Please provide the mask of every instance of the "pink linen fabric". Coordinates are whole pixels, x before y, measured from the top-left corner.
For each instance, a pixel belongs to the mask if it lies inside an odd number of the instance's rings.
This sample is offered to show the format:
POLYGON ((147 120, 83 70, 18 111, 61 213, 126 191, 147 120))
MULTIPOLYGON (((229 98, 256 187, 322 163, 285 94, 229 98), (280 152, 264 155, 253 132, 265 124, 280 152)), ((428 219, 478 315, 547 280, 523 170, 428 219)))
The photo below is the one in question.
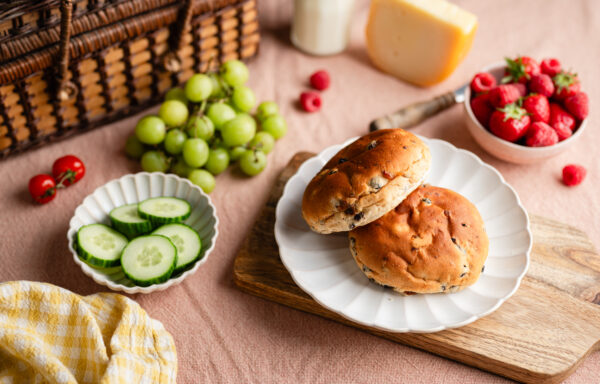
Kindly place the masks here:
MULTIPOLYGON (((537 58, 557 56, 567 68, 576 69, 591 100, 590 124, 581 141, 567 152, 537 165, 518 166, 498 161, 485 153, 467 133, 460 105, 413 129, 416 134, 443 139, 473 152, 498 169, 518 193, 529 212, 564 221, 586 231, 597 248, 600 244, 600 162, 597 156, 600 139, 600 48, 600 12, 595 11, 596 1, 520 0, 493 1, 457 0, 458 4, 478 15, 479 27, 471 52, 450 78, 433 88, 416 88, 375 70, 365 52, 364 33, 369 1, 357 1, 350 45, 344 53, 329 57, 310 57, 293 48, 288 40, 292 1, 259 0, 262 35, 260 56, 250 63, 250 85, 260 100, 276 100, 288 122, 289 131, 268 157, 268 168, 260 175, 249 180, 229 171, 217 178, 217 187, 211 196, 216 205, 221 223, 219 243, 207 263, 193 276, 180 285, 158 293, 132 296, 152 317, 162 321, 175 340, 179 362, 179 383, 502 383, 508 380, 419 350, 394 343, 339 324, 242 293, 232 283, 233 259, 265 202, 273 182, 292 154, 300 150, 318 151, 330 145, 366 132, 370 120, 412 102, 425 100, 466 83, 478 69, 509 56, 524 54, 537 58), (332 87, 323 93, 323 109, 311 115, 298 110, 299 93, 308 88, 308 76, 317 69, 328 69, 332 78, 332 87), (560 182, 561 167, 572 162, 586 165, 589 174, 582 185, 570 189, 560 182)), ((0 162, 0 253, 2 262, 0 281, 29 280, 48 282, 84 295, 107 290, 87 277, 71 259, 65 234, 75 207, 97 187, 124 174, 139 171, 139 165, 123 156, 123 145, 140 115, 0 162), (43 206, 32 205, 27 192, 27 180, 35 174, 49 172, 54 158, 70 153, 81 157, 88 169, 83 181, 59 193, 55 201, 43 206)), ((589 356, 566 383, 600 383, 600 352, 589 356)))

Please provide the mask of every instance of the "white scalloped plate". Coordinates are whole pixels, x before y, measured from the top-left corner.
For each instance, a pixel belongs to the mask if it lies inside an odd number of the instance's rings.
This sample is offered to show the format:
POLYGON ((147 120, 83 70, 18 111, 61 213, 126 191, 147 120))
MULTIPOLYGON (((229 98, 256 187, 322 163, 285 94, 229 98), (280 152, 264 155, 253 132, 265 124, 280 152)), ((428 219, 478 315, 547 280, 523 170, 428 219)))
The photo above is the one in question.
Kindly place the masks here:
POLYGON ((484 220, 490 244, 485 270, 475 284, 457 293, 403 296, 369 281, 358 267, 350 254, 347 233, 323 235, 312 232, 302 218, 301 211, 302 196, 307 184, 331 157, 356 138, 351 139, 342 144, 329 147, 316 156, 303 163, 296 174, 289 179, 276 209, 275 235, 282 261, 299 287, 325 307, 357 323, 391 332, 434 332, 466 325, 493 312, 516 291, 529 265, 529 255, 532 245, 532 237, 527 214, 516 193, 496 170, 468 151, 458 149, 445 141, 420 137, 430 148, 432 159, 431 169, 425 183, 454 190, 466 197, 477 206, 484 220))
POLYGON ((137 293, 148 293, 165 289, 180 283, 189 276, 195 273, 206 260, 213 249, 218 235, 218 221, 216 210, 209 197, 200 188, 189 181, 172 174, 140 172, 136 174, 130 174, 111 181, 95 190, 92 194, 88 195, 76 209, 74 215, 70 221, 70 227, 67 234, 69 248, 73 255, 74 261, 81 267, 82 271, 97 283, 116 291, 123 291, 130 294, 137 293), (137 203, 150 197, 158 197, 165 196, 182 198, 189 202, 192 207, 191 216, 184 222, 197 231, 201 238, 202 245, 201 256, 195 263, 192 268, 172 277, 164 283, 143 287, 135 286, 124 274, 120 267, 108 268, 103 269, 90 266, 79 258, 74 248, 74 239, 78 229, 84 225, 95 223, 110 225, 109 213, 112 209, 125 204, 137 203))

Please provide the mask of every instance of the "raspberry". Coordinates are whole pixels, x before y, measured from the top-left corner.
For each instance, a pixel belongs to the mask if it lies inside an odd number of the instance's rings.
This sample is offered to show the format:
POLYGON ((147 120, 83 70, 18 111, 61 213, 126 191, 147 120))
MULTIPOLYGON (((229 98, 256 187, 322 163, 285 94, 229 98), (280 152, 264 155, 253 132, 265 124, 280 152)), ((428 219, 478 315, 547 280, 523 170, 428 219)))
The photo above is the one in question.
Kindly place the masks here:
POLYGON ((552 77, 553 77, 561 71, 561 65, 559 61, 557 59, 553 58, 547 58, 549 59, 544 59, 541 63, 541 72, 552 77))
POLYGON ((565 124, 557 123, 559 124, 555 124, 551 127, 554 129, 558 136, 558 141, 562 141, 570 137, 573 133, 569 127, 565 124))
POLYGON ((302 92, 300 96, 300 102, 303 109, 308 112, 313 112, 318 111, 321 107, 322 103, 320 95, 316 92, 308 91, 310 92, 302 92))
POLYGON ((567 111, 571 113, 575 118, 581 121, 586 118, 589 112, 589 100, 587 94, 584 92, 580 92, 568 97, 564 99, 564 105, 567 111))
POLYGON ((552 79, 549 75, 543 74, 532 76, 532 77, 528 84, 530 91, 534 93, 540 94, 546 97, 551 97, 554 93, 555 89, 554 84, 552 79))
POLYGON ((550 103, 550 119, 549 124, 557 133, 559 137, 559 142, 571 136, 572 132, 575 128, 576 125, 575 118, 557 104, 555 103, 550 103))
POLYGON ((310 78, 310 83, 315 89, 319 90, 323 90, 327 89, 330 85, 330 77, 327 71, 323 70, 319 70, 311 75, 310 78))
POLYGON ((490 92, 489 98, 490 102, 494 107, 499 108, 515 102, 521 97, 525 96, 526 92, 526 88, 525 85, 516 83, 517 84, 503 84, 493 88, 490 92))
POLYGON ((473 78, 470 85, 473 92, 477 93, 489 91, 496 86, 496 80, 491 74, 484 72, 480 73, 477 73, 473 78))
POLYGON ((558 136, 556 131, 551 127, 547 124, 543 122, 534 122, 530 127, 527 132, 525 142, 527 146, 532 147, 540 147, 553 145, 558 142, 558 136))
POLYGON ((562 176, 564 184, 568 186, 575 186, 581 183, 584 179, 586 175, 587 171, 583 166, 575 164, 569 164, 563 168, 562 172, 562 176))

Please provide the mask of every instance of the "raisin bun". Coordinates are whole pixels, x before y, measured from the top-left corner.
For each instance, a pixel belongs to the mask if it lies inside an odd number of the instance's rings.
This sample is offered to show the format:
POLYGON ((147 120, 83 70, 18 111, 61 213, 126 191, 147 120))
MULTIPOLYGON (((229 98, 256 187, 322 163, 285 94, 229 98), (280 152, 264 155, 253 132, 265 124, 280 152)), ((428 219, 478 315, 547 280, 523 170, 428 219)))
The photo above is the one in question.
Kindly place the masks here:
POLYGON ((349 233, 351 252, 359 267, 369 278, 382 285, 390 287, 403 294, 421 293, 456 292, 476 282, 479 277, 487 257, 489 243, 481 216, 475 206, 460 194, 447 189, 429 186, 421 186, 413 192, 397 207, 376 221, 355 229, 349 233))
POLYGON ((428 147, 416 136, 401 129, 387 129, 373 132, 358 139, 342 149, 326 163, 319 173, 311 180, 304 192, 302 203, 302 214, 305 220, 313 231, 325 234, 351 230, 356 227, 365 225, 379 218, 396 206, 421 184, 426 176, 430 166, 430 153, 428 147))

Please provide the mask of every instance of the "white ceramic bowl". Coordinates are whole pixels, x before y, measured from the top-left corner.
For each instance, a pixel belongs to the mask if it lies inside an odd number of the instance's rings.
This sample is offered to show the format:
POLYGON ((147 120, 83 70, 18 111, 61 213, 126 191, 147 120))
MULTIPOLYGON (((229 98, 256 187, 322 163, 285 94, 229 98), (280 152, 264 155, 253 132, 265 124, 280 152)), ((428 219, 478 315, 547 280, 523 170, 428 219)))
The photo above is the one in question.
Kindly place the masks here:
MULTIPOLYGON (((513 163, 524 164, 535 163, 556 155, 562 152, 574 144, 581 136, 587 124, 588 118, 584 119, 572 136, 554 145, 545 147, 529 147, 509 142, 494 135, 479 122, 474 115, 470 106, 471 92, 470 87, 467 87, 465 94, 465 100, 464 105, 466 125, 471 134, 478 143, 483 148, 492 155, 502 160, 513 163)), ((488 72, 492 74, 499 83, 504 74, 505 63, 502 62, 493 64, 482 69, 481 72, 488 72)))
POLYGON ((307 184, 328 160, 343 147, 355 139, 327 148, 318 155, 306 161, 288 181, 276 208, 275 236, 282 261, 297 285, 325 307, 359 324, 392 332, 434 332, 466 325, 493 312, 516 291, 528 267, 532 241, 528 217, 516 193, 496 170, 468 151, 458 149, 445 141, 421 138, 430 148, 432 159, 431 168, 426 182, 436 186, 452 189, 466 197, 475 204, 482 216, 490 242, 484 271, 476 283, 457 293, 403 296, 370 281, 356 264, 350 252, 347 232, 328 235, 322 235, 311 231, 301 216, 302 197, 307 184))
POLYGON ((142 172, 135 174, 130 174, 111 181, 96 189, 92 194, 88 195, 76 209, 74 215, 70 221, 70 227, 67 234, 69 248, 73 255, 74 261, 81 267, 82 271, 97 283, 117 291, 123 291, 130 294, 159 291, 180 283, 189 276, 195 273, 206 260, 213 249, 218 235, 218 221, 216 210, 209 197, 200 188, 189 181, 172 174, 142 172), (172 277, 164 283, 143 287, 135 286, 124 274, 121 267, 105 268, 98 268, 90 266, 79 258, 74 248, 75 235, 81 226, 94 223, 102 223, 110 226, 109 213, 112 209, 125 204, 137 203, 151 197, 165 196, 182 198, 189 202, 192 208, 191 216, 184 222, 198 232, 201 238, 202 247, 200 260, 196 261, 192 268, 172 277))

